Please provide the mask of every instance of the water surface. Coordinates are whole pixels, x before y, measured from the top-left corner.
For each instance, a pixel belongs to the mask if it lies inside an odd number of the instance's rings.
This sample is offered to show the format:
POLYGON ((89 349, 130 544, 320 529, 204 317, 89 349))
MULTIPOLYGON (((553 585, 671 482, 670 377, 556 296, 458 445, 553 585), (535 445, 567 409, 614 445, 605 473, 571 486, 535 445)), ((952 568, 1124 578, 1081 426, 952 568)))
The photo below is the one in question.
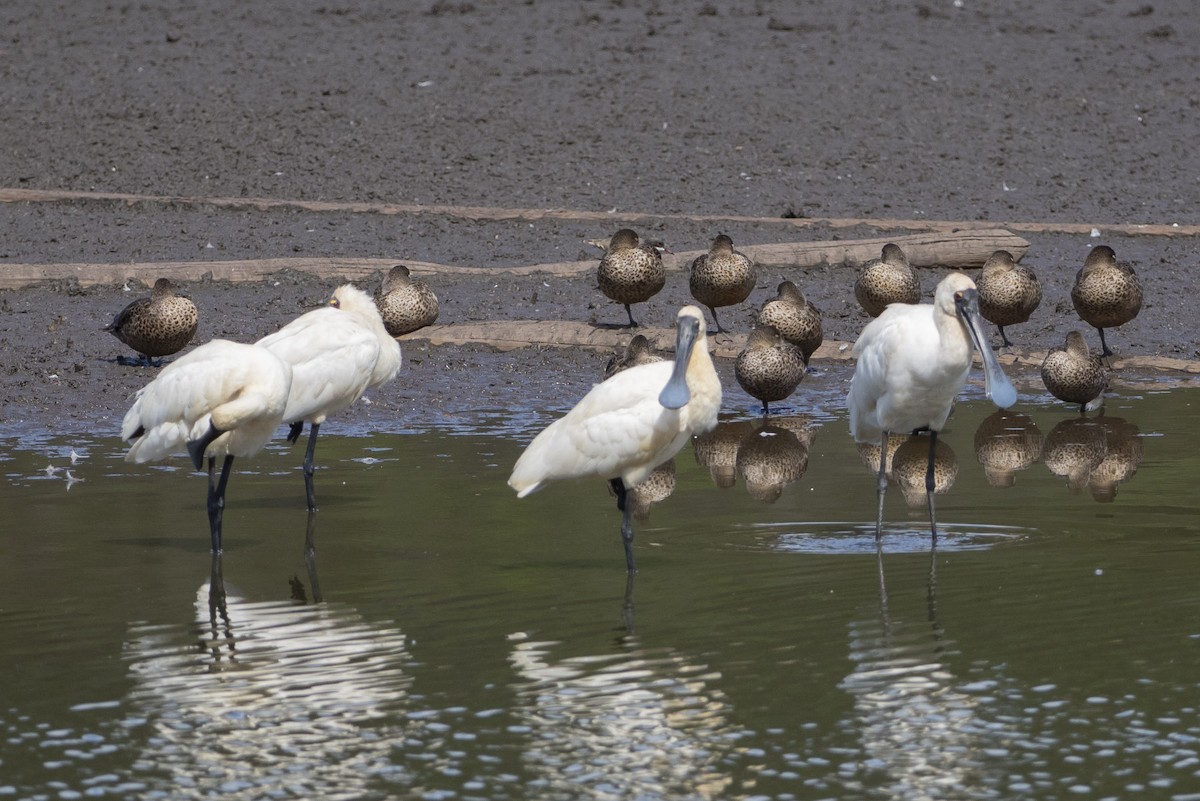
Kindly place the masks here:
MULTIPOLYGON (((242 463, 229 486, 224 556, 215 567, 208 553, 204 481, 183 459, 157 466, 127 465, 116 437, 0 438, 5 557, 0 563, 0 737, 0 798, 132 797, 513 798, 1197 798, 1200 791, 1200 607, 1195 392, 1147 388, 1110 399, 1103 418, 1081 422, 1068 408, 1026 400, 1003 418, 979 398, 961 402, 941 440, 938 549, 931 553, 924 498, 889 489, 881 582, 873 535, 875 480, 837 414, 759 422, 738 417, 676 458, 673 491, 636 523, 639 576, 627 583, 614 504, 602 482, 566 482, 519 501, 503 483, 522 446, 550 414, 490 412, 479 424, 340 437, 331 421, 318 448, 318 515, 308 525, 297 449, 278 444, 242 463)), ((904 475, 910 448, 894 458, 904 475)))

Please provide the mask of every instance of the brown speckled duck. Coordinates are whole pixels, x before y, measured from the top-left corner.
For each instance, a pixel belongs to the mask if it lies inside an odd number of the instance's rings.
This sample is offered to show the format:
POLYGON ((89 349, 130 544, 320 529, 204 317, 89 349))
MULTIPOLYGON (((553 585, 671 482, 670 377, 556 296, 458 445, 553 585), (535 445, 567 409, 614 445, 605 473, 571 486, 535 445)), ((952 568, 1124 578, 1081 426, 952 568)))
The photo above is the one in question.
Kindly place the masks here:
POLYGON ((1105 370, 1100 357, 1091 353, 1081 333, 1076 330, 1067 333, 1064 349, 1055 349, 1048 353, 1041 367, 1041 377, 1047 389, 1057 398, 1066 402, 1079 404, 1081 413, 1097 407, 1098 403, 1093 404, 1107 387, 1105 370))
POLYGON ((629 317, 629 326, 637 326, 630 308, 631 304, 647 301, 661 290, 665 284, 666 274, 660 255, 665 248, 660 242, 641 242, 637 233, 630 229, 621 229, 614 234, 598 268, 598 287, 609 298, 624 305, 629 317))
POLYGON ((903 250, 892 242, 882 247, 881 258, 868 261, 855 283, 855 296, 860 305, 869 316, 877 318, 890 303, 917 304, 920 299, 920 283, 903 250))
POLYGON ((759 326, 772 326, 787 340, 798 347, 802 351, 806 364, 823 341, 822 319, 819 310, 808 301, 801 290, 792 281, 786 280, 778 285, 776 297, 765 302, 760 310, 757 322, 759 326))
POLYGON ((409 268, 404 265, 394 265, 384 279, 375 300, 387 332, 394 337, 415 331, 434 322, 439 314, 438 300, 432 289, 424 282, 412 279, 409 268))
POLYGON ((626 369, 639 365, 663 361, 664 357, 657 353, 646 337, 641 334, 637 334, 630 340, 622 354, 614 355, 606 365, 604 377, 606 379, 626 369))
POLYGON ((1102 245, 1092 249, 1086 259, 1083 267, 1077 274, 1071 294, 1073 304, 1081 319, 1099 330, 1103 357, 1111 356, 1112 352, 1106 344, 1104 333, 1105 328, 1117 327, 1133 320, 1140 310, 1143 300, 1143 290, 1133 269, 1127 265, 1117 263, 1113 249, 1102 245))
POLYGON ((976 281, 979 298, 980 313, 984 318, 998 327, 1003 346, 1007 347, 1012 345, 1005 332, 1005 327, 1028 321, 1031 315, 1041 302, 1042 290, 1036 275, 1029 268, 1017 265, 1011 253, 1005 250, 996 250, 986 261, 976 281))
POLYGON ((712 314, 715 326, 714 333, 722 331, 716 312, 717 307, 736 305, 746 300, 754 289, 757 274, 754 262, 746 256, 734 249, 732 240, 728 235, 721 234, 713 239, 708 253, 698 257, 692 262, 689 283, 690 292, 695 299, 706 306, 712 314))
POLYGON ((128 304, 103 330, 111 333, 122 342, 139 353, 149 366, 153 366, 153 357, 161 357, 173 354, 183 349, 195 335, 198 325, 198 312, 196 306, 188 297, 176 294, 174 285, 168 278, 159 278, 155 283, 150 297, 137 299, 128 304))
POLYGON ((806 367, 801 350, 786 340, 771 326, 756 327, 749 335, 745 348, 735 359, 735 376, 738 382, 747 393, 761 401, 764 415, 769 414, 769 402, 783 400, 792 394, 803 378, 806 367))

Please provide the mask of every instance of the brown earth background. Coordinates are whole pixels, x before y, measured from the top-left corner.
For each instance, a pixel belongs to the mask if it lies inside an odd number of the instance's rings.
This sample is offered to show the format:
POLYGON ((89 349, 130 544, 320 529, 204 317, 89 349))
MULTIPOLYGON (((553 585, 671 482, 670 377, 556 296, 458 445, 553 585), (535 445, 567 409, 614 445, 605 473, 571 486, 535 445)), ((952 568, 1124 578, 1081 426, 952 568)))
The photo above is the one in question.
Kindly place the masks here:
MULTIPOLYGON (((1111 334, 1119 380, 1191 382, 1200 345, 1195 314, 1200 169, 1196 138, 1200 93, 1200 21, 1191 2, 758 2, 691 4, 644 2, 362 2, 50 3, 19 0, 0 6, 0 232, 0 430, 115 433, 131 394, 155 373, 116 362, 127 350, 99 328, 160 274, 179 279, 203 315, 196 344, 215 337, 254 340, 322 301, 344 275, 372 289, 390 263, 414 263, 442 300, 438 327, 407 338, 401 377, 340 418, 343 424, 398 429, 567 407, 589 386, 626 333, 607 328, 625 315, 594 288, 595 241, 628 224, 676 250, 667 286, 638 316, 663 333, 688 295, 684 258, 724 231, 743 249, 783 243, 828 243, 987 228, 1009 230, 1029 242, 1023 262, 1040 274, 1046 297, 1030 323, 1012 328, 1011 372, 1025 391, 1043 394, 1033 364, 1075 326, 1069 287, 1089 248, 1104 242, 1138 271, 1148 298, 1138 319, 1111 334)), ((853 301, 854 259, 824 259, 810 265, 778 257, 764 267, 750 303, 722 313, 734 336, 716 339, 718 355, 731 354, 781 277, 793 278, 823 311, 829 343, 792 403, 833 413, 849 378, 844 349, 867 320, 853 301)), ((727 410, 754 408, 721 358, 727 410)), ((948 266, 921 269, 927 295, 948 266)))

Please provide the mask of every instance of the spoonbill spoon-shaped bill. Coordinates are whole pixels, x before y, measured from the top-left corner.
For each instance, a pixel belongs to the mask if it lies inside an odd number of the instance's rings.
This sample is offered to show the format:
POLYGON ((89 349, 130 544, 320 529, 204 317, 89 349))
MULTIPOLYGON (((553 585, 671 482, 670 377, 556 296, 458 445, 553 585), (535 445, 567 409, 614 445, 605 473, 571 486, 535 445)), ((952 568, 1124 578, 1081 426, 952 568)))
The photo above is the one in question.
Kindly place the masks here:
POLYGON ((715 426, 723 392, 709 352, 703 315, 698 307, 686 306, 677 314, 677 339, 674 360, 633 366, 596 385, 566 414, 537 435, 516 462, 508 483, 523 498, 553 480, 592 477, 609 480, 618 496, 618 506, 623 513, 622 532, 628 572, 636 572, 632 550, 632 503, 626 503, 626 490, 643 482, 657 466, 674 456, 693 434, 708 431, 715 426))
POLYGON ((391 380, 399 370, 401 363, 401 347, 386 329, 379 311, 371 296, 347 283, 337 288, 327 306, 308 312, 257 343, 291 365, 293 378, 283 418, 291 427, 287 441, 297 442, 305 421, 310 422, 310 434, 303 464, 308 510, 316 510, 313 480, 315 447, 320 425, 332 414, 350 406, 368 390, 391 380))
POLYGON ((143 464, 186 449, 198 471, 207 456, 209 477, 208 505, 211 545, 215 554, 221 551, 221 524, 227 482, 234 457, 253 456, 268 442, 282 420, 292 381, 290 365, 262 347, 215 339, 191 351, 165 367, 154 380, 136 393, 134 403, 123 419, 121 438, 132 443, 125 460, 143 464), (224 457, 219 482, 214 483, 215 458, 224 457))
MULTIPOLYGON (((968 276, 954 272, 938 283, 933 304, 892 304, 863 329, 853 349, 858 360, 847 398, 851 433, 858 442, 880 441, 883 454, 887 452, 888 433, 907 433, 925 428, 931 432, 930 457, 926 483, 932 531, 936 539, 933 502, 935 442, 970 371, 973 350, 979 350, 983 361, 986 395, 1001 409, 1015 404, 1017 393, 987 345, 976 287, 968 276)), ((887 480, 882 465, 878 475, 878 507, 876 537, 881 536, 883 503, 887 480)))

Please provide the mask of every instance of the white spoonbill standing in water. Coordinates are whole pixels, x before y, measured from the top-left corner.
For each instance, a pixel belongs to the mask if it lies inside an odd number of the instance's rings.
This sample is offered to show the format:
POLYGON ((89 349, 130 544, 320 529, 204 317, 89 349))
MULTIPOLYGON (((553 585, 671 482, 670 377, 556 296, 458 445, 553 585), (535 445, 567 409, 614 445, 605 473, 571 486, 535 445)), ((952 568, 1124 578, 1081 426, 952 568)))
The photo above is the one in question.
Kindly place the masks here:
POLYGON ((628 573, 636 573, 633 551, 632 503, 627 501, 627 491, 645 480, 656 467, 674 456, 693 434, 709 431, 715 426, 723 392, 708 350, 704 317, 699 308, 687 305, 677 314, 677 339, 674 360, 635 366, 618 373, 593 388, 568 413, 538 434, 518 459, 508 483, 522 498, 542 487, 547 481, 570 478, 593 477, 610 480, 623 515, 621 530, 628 573))
POLYGON ((400 345, 386 330, 381 316, 371 296, 348 283, 337 288, 327 306, 308 312, 257 343, 290 364, 293 372, 293 379, 283 420, 290 424, 288 442, 297 442, 306 420, 310 423, 310 433, 303 465, 308 511, 316 511, 313 483, 315 446, 320 426, 329 415, 348 407, 360 398, 366 390, 381 385, 395 376, 401 365, 400 345))
POLYGON ((222 551, 222 522, 226 488, 234 456, 253 456, 266 444, 282 421, 292 379, 290 365, 262 347, 215 339, 195 349, 165 367, 153 381, 135 394, 135 401, 123 419, 121 438, 132 443, 125 460, 140 463, 156 460, 186 448, 197 470, 202 469, 204 458, 208 457, 208 509, 211 545, 214 555, 222 551), (214 482, 215 458, 224 457, 219 481, 214 482))
MULTIPOLYGON (((892 304, 864 328, 853 348, 857 361, 847 400, 851 433, 857 442, 881 442, 881 453, 886 454, 889 434, 929 429, 930 435, 929 465, 926 477, 926 491, 933 539, 936 545, 936 524, 934 514, 934 466, 937 434, 943 427, 971 368, 973 349, 978 349, 982 357, 987 395, 999 408, 1007 408, 1016 402, 1016 390, 1001 369, 989 347, 979 309, 978 292, 972 280, 962 273, 951 273, 938 284, 933 304, 892 304)), ((886 457, 881 457, 878 477, 877 543, 881 535, 884 498, 887 484, 886 457)))

